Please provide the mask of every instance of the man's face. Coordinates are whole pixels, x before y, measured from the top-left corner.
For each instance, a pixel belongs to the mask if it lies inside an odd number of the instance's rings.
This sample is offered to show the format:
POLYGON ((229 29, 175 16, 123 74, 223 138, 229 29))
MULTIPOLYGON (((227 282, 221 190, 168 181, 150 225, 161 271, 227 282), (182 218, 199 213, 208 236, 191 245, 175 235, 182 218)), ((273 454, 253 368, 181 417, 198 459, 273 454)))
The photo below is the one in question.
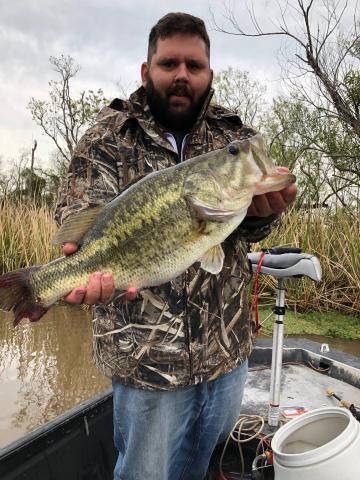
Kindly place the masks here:
POLYGON ((157 42, 157 48, 151 59, 150 64, 144 63, 141 70, 142 82, 147 94, 149 104, 152 112, 158 121, 171 130, 179 131, 190 129, 196 118, 211 87, 213 73, 210 67, 205 43, 199 36, 184 34, 176 34, 164 39, 159 38, 157 42))

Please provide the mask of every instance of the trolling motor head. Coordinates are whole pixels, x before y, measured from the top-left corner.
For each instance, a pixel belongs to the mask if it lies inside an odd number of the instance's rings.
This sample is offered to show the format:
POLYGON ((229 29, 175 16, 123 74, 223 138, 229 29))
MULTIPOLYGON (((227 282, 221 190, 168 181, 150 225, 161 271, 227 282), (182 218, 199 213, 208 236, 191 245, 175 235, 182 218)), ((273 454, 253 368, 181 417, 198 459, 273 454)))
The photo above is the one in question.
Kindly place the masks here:
POLYGON ((260 273, 278 278, 288 279, 293 278, 299 278, 304 276, 308 277, 317 282, 321 280, 322 274, 321 266, 318 258, 313 255, 306 253, 301 253, 301 249, 292 247, 274 247, 272 248, 263 250, 262 252, 253 252, 248 254, 248 258, 252 266, 253 271, 255 271, 262 255, 264 255, 261 266, 260 273))

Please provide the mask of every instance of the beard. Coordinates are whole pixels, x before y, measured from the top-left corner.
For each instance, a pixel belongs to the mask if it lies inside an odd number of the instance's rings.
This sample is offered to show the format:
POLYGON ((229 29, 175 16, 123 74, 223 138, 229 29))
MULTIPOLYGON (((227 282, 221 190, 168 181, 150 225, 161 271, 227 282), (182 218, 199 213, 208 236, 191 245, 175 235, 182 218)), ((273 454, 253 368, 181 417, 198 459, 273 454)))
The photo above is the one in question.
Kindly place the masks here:
POLYGON ((198 99, 194 100, 194 96, 190 87, 185 83, 180 83, 168 88, 164 94, 159 92, 155 87, 151 78, 149 78, 145 88, 148 104, 152 114, 157 121, 172 132, 186 132, 190 131, 196 120, 211 89, 211 80, 204 92, 198 99), (174 111, 170 104, 170 95, 175 95, 188 97, 190 101, 189 107, 183 111, 174 111))

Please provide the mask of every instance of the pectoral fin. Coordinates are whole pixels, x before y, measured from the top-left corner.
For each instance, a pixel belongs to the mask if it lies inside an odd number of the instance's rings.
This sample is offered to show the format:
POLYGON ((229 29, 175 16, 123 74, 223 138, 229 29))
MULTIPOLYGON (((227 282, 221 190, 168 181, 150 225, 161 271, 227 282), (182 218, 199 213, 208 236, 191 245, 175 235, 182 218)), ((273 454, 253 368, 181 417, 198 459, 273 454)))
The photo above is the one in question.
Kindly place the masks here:
POLYGON ((220 245, 216 245, 208 250, 200 259, 202 269, 209 272, 213 274, 218 274, 222 269, 225 256, 222 248, 220 245))
POLYGON ((90 229, 99 213, 103 208, 103 206, 95 206, 97 207, 88 208, 80 211, 72 215, 67 218, 59 229, 53 240, 53 244, 61 244, 69 242, 74 243, 79 243, 84 235, 90 229))

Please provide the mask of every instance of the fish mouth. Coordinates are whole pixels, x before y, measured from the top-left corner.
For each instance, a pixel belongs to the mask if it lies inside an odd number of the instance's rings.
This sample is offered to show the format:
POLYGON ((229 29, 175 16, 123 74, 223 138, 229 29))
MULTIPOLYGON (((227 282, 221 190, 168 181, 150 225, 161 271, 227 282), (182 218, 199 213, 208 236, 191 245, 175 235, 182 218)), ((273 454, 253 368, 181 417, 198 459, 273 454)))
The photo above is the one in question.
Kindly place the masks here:
POLYGON ((296 176, 289 172, 275 170, 269 175, 264 175, 261 179, 256 185, 255 191, 254 195, 259 195, 271 192, 279 191, 296 182, 296 176))

